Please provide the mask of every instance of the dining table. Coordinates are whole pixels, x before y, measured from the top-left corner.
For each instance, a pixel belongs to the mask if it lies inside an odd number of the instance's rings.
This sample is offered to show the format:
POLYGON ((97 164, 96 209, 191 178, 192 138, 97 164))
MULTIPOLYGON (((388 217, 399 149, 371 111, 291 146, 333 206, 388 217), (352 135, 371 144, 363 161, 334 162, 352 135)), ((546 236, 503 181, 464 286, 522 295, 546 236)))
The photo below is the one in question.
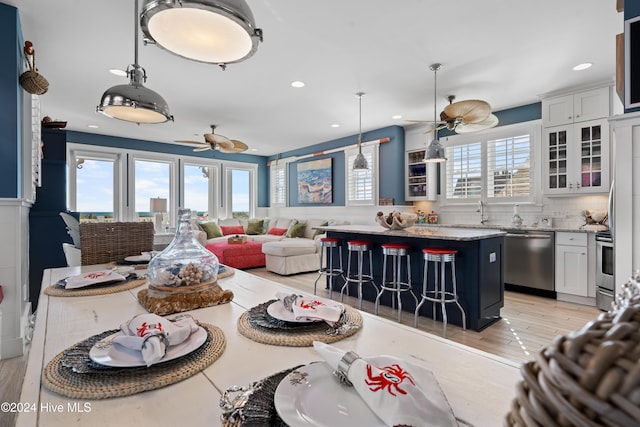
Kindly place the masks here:
MULTIPOLYGON (((234 292, 230 302, 187 312, 200 322, 216 326, 224 333, 225 347, 219 357, 208 366, 185 379, 167 386, 122 397, 82 399, 70 398, 52 391, 43 384, 43 371, 48 363, 62 351, 91 336, 119 328, 124 321, 148 311, 138 302, 137 293, 148 285, 107 294, 67 297, 49 295, 43 291, 63 278, 109 267, 102 264, 75 267, 53 268, 44 271, 41 290, 20 400, 13 410, 19 412, 16 425, 20 427, 93 426, 165 426, 188 425, 193 427, 222 425, 220 401, 224 391, 234 386, 246 386, 278 372, 322 360, 313 347, 264 344, 239 333, 239 320, 248 310, 275 298, 278 293, 300 293, 300 291, 242 270, 235 270, 232 275, 217 280, 221 288, 234 292)), ((517 383, 521 380, 519 363, 359 310, 363 326, 355 333, 331 344, 344 351, 352 351, 363 357, 384 354, 407 360, 432 372, 460 424, 480 427, 501 425, 515 395, 517 383)), ((353 415, 344 413, 344 425, 360 425, 353 415)), ((339 412, 341 408, 327 407, 326 412, 339 412)), ((322 407, 324 400, 319 398, 316 405, 322 407)), ((472 336, 477 332, 467 331, 472 336)), ((309 425, 302 421, 298 425, 309 425)))

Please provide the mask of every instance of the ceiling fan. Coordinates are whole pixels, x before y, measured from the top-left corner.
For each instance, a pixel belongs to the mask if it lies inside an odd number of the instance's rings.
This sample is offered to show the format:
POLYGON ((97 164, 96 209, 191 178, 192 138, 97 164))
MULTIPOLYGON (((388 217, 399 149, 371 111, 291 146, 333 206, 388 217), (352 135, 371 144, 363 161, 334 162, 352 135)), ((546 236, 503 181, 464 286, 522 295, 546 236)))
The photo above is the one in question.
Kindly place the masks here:
POLYGON ((204 142, 185 140, 178 140, 174 142, 196 145, 199 145, 192 150, 196 152, 210 150, 217 150, 224 153, 238 153, 246 151, 249 147, 244 143, 237 140, 232 140, 222 135, 215 133, 216 125, 210 125, 213 132, 204 134, 204 142))
MULTIPOLYGON (((493 127, 498 124, 498 119, 495 115, 491 113, 491 107, 486 101, 480 100, 468 100, 453 102, 455 98, 454 94, 447 97, 449 103, 440 114, 440 121, 437 121, 434 116, 434 121, 414 120, 407 120, 413 123, 435 123, 433 127, 424 133, 428 133, 442 129, 454 130, 457 133, 470 133, 493 127)), ((436 73, 440 68, 440 64, 434 64, 429 68, 436 73)), ((435 86, 434 88, 434 97, 435 95, 435 86)))

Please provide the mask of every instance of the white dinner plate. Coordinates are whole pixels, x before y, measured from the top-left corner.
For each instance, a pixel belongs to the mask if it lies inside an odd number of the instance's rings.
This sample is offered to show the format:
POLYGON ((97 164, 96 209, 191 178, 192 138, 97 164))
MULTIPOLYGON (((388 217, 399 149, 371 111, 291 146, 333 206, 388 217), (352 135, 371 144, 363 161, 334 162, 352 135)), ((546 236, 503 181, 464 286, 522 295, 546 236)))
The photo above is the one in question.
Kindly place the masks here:
MULTIPOLYGON (((117 367, 128 367, 147 366, 142 357, 142 353, 112 342, 115 337, 123 335, 121 331, 118 332, 98 342, 90 349, 89 357, 95 362, 106 366, 117 367)), ((200 327, 197 331, 193 333, 183 342, 177 345, 168 347, 165 356, 161 359, 159 363, 172 360, 186 355, 199 348, 207 340, 207 332, 204 328, 200 327)))
POLYGON ((306 318, 296 319, 292 311, 287 310, 281 300, 277 300, 271 304, 267 308, 267 313, 273 317, 280 320, 288 322, 301 323, 307 323, 318 322, 322 320, 316 319, 311 320, 306 318))
POLYGON ((292 383, 288 376, 281 381, 276 390, 274 397, 274 403, 278 414, 286 424, 292 427, 305 427, 309 426, 328 427, 343 426, 348 425, 373 427, 386 425, 369 408, 352 387, 344 386, 340 384, 327 363, 319 362, 307 365, 298 369, 298 371, 308 374, 304 380, 297 384, 292 383))

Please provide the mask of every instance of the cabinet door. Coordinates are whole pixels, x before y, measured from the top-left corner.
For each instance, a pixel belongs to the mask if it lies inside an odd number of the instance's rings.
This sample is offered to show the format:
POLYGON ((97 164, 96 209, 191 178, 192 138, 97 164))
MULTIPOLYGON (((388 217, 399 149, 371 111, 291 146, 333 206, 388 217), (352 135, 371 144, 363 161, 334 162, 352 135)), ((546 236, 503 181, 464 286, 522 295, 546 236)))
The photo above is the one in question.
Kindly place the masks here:
POLYGON ((405 196, 406 200, 424 200, 427 195, 427 163, 423 161, 425 153, 425 150, 416 150, 407 152, 406 163, 406 189, 405 196))
POLYGON ((573 123, 573 110, 574 106, 573 95, 567 95, 567 96, 545 99, 542 102, 542 112, 543 124, 545 127, 556 126, 571 123, 573 123))
POLYGON ((574 246, 556 245, 555 286, 556 292, 580 296, 588 297, 588 289, 587 248, 580 246, 574 246))
POLYGON ((575 183, 578 192, 582 193, 601 192, 608 191, 609 187, 608 164, 609 166, 609 129, 607 120, 603 119, 589 122, 581 123, 575 125, 576 142, 578 150, 578 176, 575 183))
POLYGON ((543 154, 543 168, 546 172, 542 178, 546 180, 544 187, 546 194, 561 194, 570 192, 569 185, 571 181, 571 167, 570 154, 571 142, 573 139, 573 126, 562 126, 558 127, 545 129, 544 135, 543 154))
POLYGON ((573 104, 574 122, 579 122, 604 118, 610 116, 609 87, 605 87, 579 93, 574 95, 573 104))

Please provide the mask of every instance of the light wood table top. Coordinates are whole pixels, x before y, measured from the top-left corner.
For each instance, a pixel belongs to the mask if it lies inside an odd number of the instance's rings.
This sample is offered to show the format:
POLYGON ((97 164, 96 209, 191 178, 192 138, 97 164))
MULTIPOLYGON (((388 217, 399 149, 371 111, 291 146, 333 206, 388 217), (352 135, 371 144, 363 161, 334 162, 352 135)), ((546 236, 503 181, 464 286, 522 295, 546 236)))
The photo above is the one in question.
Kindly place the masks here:
MULTIPOLYGON (((226 349, 219 359, 203 371, 183 381, 164 388, 127 397, 85 401, 70 399, 56 394, 41 386, 41 373, 45 365, 61 351, 90 336, 119 326, 121 322, 146 311, 137 301, 136 294, 142 287, 114 294, 82 297, 51 297, 41 293, 25 379, 20 402, 36 410, 19 414, 17 427, 88 425, 94 427, 120 425, 143 426, 173 426, 178 425, 203 426, 220 425, 221 410, 219 406, 221 392, 233 385, 246 385, 285 369, 321 359, 311 347, 285 347, 260 344, 239 334, 236 325, 238 318, 248 309, 275 297, 277 292, 298 292, 281 284, 237 270, 234 275, 219 280, 220 287, 234 292, 234 300, 230 303, 189 312, 199 321, 216 325, 225 332, 226 349), (84 408, 87 402, 89 411, 82 412, 70 410, 75 402, 84 408)), ((433 371, 451 405, 456 416, 477 427, 501 425, 515 394, 515 386, 520 379, 519 366, 514 362, 363 312, 363 328, 357 334, 333 344, 341 349, 354 351, 362 356, 387 354, 410 360, 433 371)), ((97 265, 51 269, 44 271, 43 288, 67 276, 98 269, 97 265)))

